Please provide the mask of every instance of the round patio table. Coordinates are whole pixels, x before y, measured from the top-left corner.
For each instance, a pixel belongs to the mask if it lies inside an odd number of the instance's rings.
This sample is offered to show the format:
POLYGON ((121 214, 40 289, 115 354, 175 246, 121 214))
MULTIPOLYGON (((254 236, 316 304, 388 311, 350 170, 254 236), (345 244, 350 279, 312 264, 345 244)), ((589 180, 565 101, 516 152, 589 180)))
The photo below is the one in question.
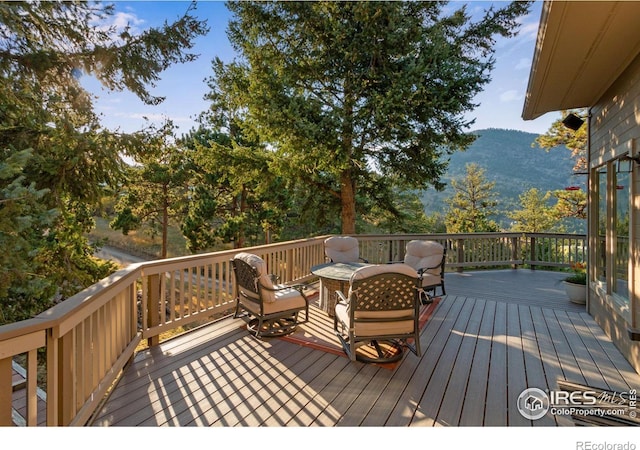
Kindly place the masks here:
POLYGON ((332 318, 335 314, 335 305, 337 301, 337 296, 336 291, 339 290, 346 296, 348 295, 349 281, 353 273, 358 269, 372 264, 357 262, 339 263, 329 262, 311 267, 311 273, 318 276, 320 281, 319 306, 323 310, 332 318))

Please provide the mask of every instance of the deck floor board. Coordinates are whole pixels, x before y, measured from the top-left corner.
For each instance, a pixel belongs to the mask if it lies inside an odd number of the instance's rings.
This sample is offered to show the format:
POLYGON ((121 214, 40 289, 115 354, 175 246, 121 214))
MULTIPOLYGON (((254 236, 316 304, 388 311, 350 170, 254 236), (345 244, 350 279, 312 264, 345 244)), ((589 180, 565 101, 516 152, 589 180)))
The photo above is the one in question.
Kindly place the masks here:
POLYGON ((453 379, 452 372, 457 358, 460 354, 460 350, 466 329, 471 319, 475 304, 473 301, 465 300, 464 304, 451 330, 437 365, 420 401, 411 423, 411 426, 433 426, 437 418, 442 407, 448 410, 448 407, 455 406, 455 403, 448 405, 443 402, 449 383, 453 379))
MULTIPOLYGON (((125 369, 123 376, 92 422, 96 426, 363 426, 572 426, 574 422, 564 417, 546 417, 537 422, 523 418, 516 409, 516 399, 525 387, 556 390, 558 379, 622 390, 640 387, 640 377, 581 306, 568 302, 557 283, 557 275, 550 276, 545 287, 543 271, 497 271, 489 275, 478 272, 467 275, 454 274, 447 279, 447 295, 443 297, 421 333, 422 357, 408 353, 395 369, 349 361, 345 355, 326 352, 280 339, 259 340, 248 334, 241 319, 227 319, 199 328, 137 355, 125 369)), ((332 320, 321 311, 312 306, 312 328, 318 332, 331 334, 332 320)))
POLYGON ((457 426, 459 423, 465 397, 461 395, 467 391, 468 383, 471 372, 469 369, 472 366, 474 357, 476 357, 475 351, 478 341, 483 314, 486 303, 484 300, 477 300, 474 304, 465 330, 461 337, 461 342, 457 356, 443 397, 442 402, 438 416, 441 424, 446 425, 457 426))
POLYGON ((469 372, 468 383, 465 391, 460 393, 464 397, 460 419, 458 425, 460 426, 483 425, 479 422, 479 418, 483 418, 486 400, 489 369, 489 364, 491 353, 491 338, 493 331, 493 326, 496 304, 494 301, 487 301, 481 300, 484 305, 480 327, 475 346, 473 358, 469 372))
POLYGON ((491 338, 492 345, 491 350, 487 393, 484 413, 482 417, 477 417, 478 423, 473 425, 479 426, 481 425, 488 426, 504 426, 508 424, 507 419, 507 413, 508 409, 507 402, 507 331, 506 327, 507 319, 507 303, 496 302, 493 332, 491 338))

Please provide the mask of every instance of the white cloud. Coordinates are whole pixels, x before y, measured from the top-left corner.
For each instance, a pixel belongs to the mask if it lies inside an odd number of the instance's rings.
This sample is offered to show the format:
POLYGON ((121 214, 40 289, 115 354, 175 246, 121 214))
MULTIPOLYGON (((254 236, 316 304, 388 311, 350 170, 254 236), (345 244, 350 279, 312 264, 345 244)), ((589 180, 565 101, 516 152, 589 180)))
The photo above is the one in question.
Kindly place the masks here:
POLYGON ((135 14, 126 12, 117 12, 113 17, 112 24, 119 31, 124 30, 127 26, 131 27, 130 30, 131 34, 135 34, 138 29, 137 26, 144 24, 146 22, 142 19, 138 18, 135 14))
POLYGON ((116 42, 120 40, 119 35, 129 26, 128 32, 132 35, 139 35, 143 30, 142 26, 147 22, 145 20, 140 18, 135 14, 131 12, 124 12, 120 11, 114 13, 114 14, 103 19, 95 18, 92 24, 96 26, 99 29, 106 32, 110 31, 114 31, 113 38, 116 42))
POLYGON ((523 23, 521 26, 519 33, 522 36, 528 39, 537 40, 537 37, 539 25, 539 20, 536 18, 535 22, 523 23))
POLYGON ((523 98, 520 92, 516 90, 508 90, 504 92, 499 96, 501 102, 507 103, 509 102, 518 101, 522 99, 523 98))
POLYGON ((524 57, 519 59, 514 68, 516 70, 522 70, 524 69, 529 70, 531 67, 531 63, 532 63, 530 58, 524 58, 524 57))

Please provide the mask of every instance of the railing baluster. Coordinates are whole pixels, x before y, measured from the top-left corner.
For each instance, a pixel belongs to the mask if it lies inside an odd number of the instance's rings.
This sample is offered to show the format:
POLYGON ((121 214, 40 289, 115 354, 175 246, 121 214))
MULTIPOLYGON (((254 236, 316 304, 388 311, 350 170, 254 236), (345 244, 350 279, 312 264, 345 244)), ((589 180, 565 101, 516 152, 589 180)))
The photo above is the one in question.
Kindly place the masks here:
MULTIPOLYGON (((229 259, 240 251, 253 252, 264 258, 273 272, 281 277, 281 282, 297 282, 311 278, 310 267, 324 261, 323 237, 309 239, 136 264, 122 270, 44 313, 34 322, 16 332, 16 325, 0 328, 0 425, 11 424, 11 363, 14 355, 26 353, 29 377, 27 425, 34 425, 38 417, 32 413, 37 401, 35 394, 38 348, 46 348, 47 362, 47 425, 64 425, 89 416, 93 398, 102 398, 105 388, 115 380, 114 367, 122 367, 123 361, 133 356, 141 335, 150 346, 159 344, 161 333, 195 321, 215 313, 225 314, 233 310, 235 289, 229 259), (11 339, 24 339, 28 344, 16 347, 11 339)), ((565 266, 572 261, 584 261, 586 252, 585 238, 566 235, 514 233, 473 233, 469 234, 381 235, 358 235, 363 256, 375 263, 403 260, 406 243, 413 239, 435 240, 447 247, 447 263, 460 272, 465 267, 496 265, 516 267, 520 264, 565 266)))

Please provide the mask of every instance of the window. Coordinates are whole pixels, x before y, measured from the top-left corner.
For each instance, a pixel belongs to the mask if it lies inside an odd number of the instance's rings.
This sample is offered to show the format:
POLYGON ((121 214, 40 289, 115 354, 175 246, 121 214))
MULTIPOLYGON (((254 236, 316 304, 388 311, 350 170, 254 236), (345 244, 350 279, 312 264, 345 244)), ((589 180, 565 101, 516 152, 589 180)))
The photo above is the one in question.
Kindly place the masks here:
POLYGON ((629 231, 631 178, 630 174, 618 160, 596 169, 593 173, 596 190, 593 204, 596 208, 597 220, 591 223, 597 224, 596 248, 593 254, 595 258, 595 266, 594 271, 595 279, 607 293, 608 297, 624 309, 628 309, 629 301, 628 275, 629 269, 629 231))
POLYGON ((594 181, 597 187, 597 202, 595 202, 597 207, 597 238, 595 278, 602 283, 606 283, 606 244, 607 204, 606 202, 607 198, 607 173, 606 166, 595 172, 596 178, 594 181))
POLYGON ((614 219, 614 233, 613 238, 615 241, 614 247, 615 275, 613 282, 612 291, 620 296, 628 302, 629 294, 628 284, 629 250, 629 225, 630 203, 630 174, 625 171, 617 171, 616 175, 615 196, 614 200, 616 213, 614 219))

